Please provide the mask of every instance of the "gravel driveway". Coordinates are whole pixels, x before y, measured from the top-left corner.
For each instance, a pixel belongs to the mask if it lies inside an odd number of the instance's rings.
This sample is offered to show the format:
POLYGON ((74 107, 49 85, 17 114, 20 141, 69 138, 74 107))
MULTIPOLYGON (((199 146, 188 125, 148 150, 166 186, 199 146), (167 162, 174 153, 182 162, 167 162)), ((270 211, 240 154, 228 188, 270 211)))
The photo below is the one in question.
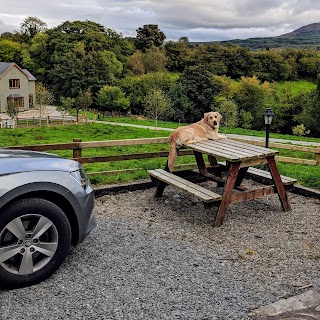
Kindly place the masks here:
POLYGON ((97 199, 96 212, 99 225, 84 243, 72 250, 67 260, 58 272, 47 281, 35 286, 17 290, 0 292, 0 319, 211 319, 249 319, 250 310, 285 297, 304 292, 303 286, 311 286, 319 290, 320 232, 320 201, 289 194, 293 212, 282 212, 277 195, 229 206, 223 226, 219 228, 212 228, 213 220, 212 210, 204 209, 203 204, 169 186, 161 199, 153 198, 154 189, 107 196, 97 199))

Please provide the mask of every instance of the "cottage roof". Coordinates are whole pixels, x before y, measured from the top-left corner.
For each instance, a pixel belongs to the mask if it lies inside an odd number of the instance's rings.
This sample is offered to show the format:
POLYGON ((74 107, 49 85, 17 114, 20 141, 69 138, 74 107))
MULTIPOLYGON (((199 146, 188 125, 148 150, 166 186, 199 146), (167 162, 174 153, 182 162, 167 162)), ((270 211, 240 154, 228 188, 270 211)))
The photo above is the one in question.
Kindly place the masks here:
POLYGON ((33 81, 38 80, 26 69, 22 69, 23 71, 27 76, 29 80, 33 81))
POLYGON ((0 62, 0 77, 9 69, 15 64, 12 62, 0 62))
POLYGON ((33 81, 38 80, 26 69, 22 69, 17 65, 13 62, 0 62, 0 77, 12 67, 15 66, 19 69, 26 75, 29 80, 33 81))

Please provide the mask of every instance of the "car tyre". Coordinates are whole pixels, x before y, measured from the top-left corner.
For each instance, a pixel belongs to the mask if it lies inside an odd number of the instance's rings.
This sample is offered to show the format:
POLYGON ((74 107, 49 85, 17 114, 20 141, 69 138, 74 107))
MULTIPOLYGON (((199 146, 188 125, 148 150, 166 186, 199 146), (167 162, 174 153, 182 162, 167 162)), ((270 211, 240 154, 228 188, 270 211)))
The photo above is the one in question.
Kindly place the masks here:
POLYGON ((13 288, 29 286, 40 282, 51 276, 60 266, 63 262, 70 248, 71 242, 71 229, 68 219, 63 211, 55 204, 47 200, 39 198, 28 198, 16 201, 1 211, 0 216, 0 286, 4 288, 13 288))

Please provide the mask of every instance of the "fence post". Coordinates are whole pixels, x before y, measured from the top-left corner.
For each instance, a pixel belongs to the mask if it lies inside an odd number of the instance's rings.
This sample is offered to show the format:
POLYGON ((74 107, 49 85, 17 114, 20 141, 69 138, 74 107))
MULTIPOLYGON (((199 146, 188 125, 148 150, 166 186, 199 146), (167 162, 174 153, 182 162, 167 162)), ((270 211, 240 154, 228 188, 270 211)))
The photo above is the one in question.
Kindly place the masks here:
POLYGON ((318 148, 317 151, 317 153, 315 153, 315 157, 316 165, 319 166, 320 166, 320 148, 318 148))
MULTIPOLYGON (((76 147, 77 148, 73 148, 73 158, 81 158, 82 156, 82 148, 76 147)), ((77 138, 75 138, 74 137, 73 142, 82 142, 82 140, 77 138)))

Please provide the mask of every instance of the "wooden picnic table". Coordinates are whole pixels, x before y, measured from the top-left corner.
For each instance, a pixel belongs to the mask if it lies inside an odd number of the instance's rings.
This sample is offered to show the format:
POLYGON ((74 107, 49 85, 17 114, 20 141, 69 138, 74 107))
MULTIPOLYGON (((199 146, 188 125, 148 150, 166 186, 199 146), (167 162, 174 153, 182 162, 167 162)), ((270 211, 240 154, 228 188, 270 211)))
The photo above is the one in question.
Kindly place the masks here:
POLYGON ((148 171, 152 179, 158 182, 156 197, 161 197, 167 184, 172 185, 188 193, 193 195, 204 202, 206 208, 215 205, 219 206, 215 221, 214 226, 220 226, 223 222, 227 208, 229 204, 259 198, 277 193, 284 211, 291 210, 290 204, 287 197, 286 190, 294 184, 297 180, 286 177, 280 175, 275 160, 275 156, 278 151, 228 139, 221 140, 211 140, 199 142, 195 144, 191 144, 185 147, 193 149, 194 154, 200 174, 206 178, 217 182, 218 186, 224 186, 222 196, 216 193, 189 181, 185 178, 182 178, 175 174, 169 172, 167 164, 164 170, 160 169, 152 170, 148 171), (259 188, 251 189, 241 185, 246 176, 247 172, 253 172, 272 179, 273 184, 259 188), (267 164, 269 172, 249 167, 267 164), (208 157, 209 165, 206 165, 203 156, 205 153, 208 157), (233 192, 234 188, 241 192, 233 192), (226 162, 218 162, 218 159, 226 162))

